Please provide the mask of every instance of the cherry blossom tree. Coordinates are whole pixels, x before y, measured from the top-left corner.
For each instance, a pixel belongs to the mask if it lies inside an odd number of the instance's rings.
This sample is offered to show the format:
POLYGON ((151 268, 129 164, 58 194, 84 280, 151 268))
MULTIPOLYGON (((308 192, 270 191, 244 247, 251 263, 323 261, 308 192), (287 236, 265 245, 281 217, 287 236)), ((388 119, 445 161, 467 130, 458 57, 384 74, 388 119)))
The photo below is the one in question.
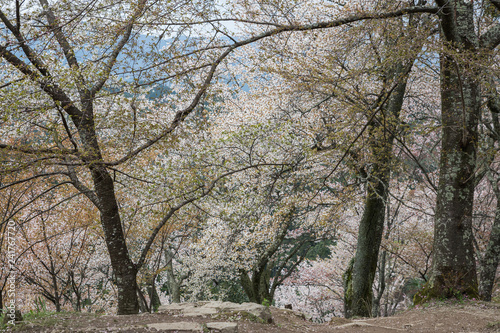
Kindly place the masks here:
MULTIPOLYGON (((374 5, 359 0, 343 5, 319 1, 287 2, 234 1, 222 11, 211 2, 182 1, 165 4, 143 0, 135 2, 53 3, 44 0, 6 4, 0 8, 2 74, 10 80, 1 86, 2 132, 1 154, 3 175, 22 171, 26 177, 3 184, 1 189, 46 178, 58 186, 70 184, 99 211, 101 224, 116 282, 119 314, 139 312, 137 275, 158 267, 167 235, 179 230, 188 207, 211 218, 232 221, 210 213, 236 210, 228 195, 240 182, 248 193, 257 193, 266 205, 252 221, 278 235, 291 236, 296 226, 280 227, 279 209, 293 206, 303 222, 335 220, 341 203, 354 203, 361 189, 374 190, 373 202, 385 207, 389 193, 389 170, 376 157, 391 156, 394 140, 411 155, 403 136, 394 135, 394 131, 411 132, 391 116, 388 105, 402 104, 410 62, 418 51, 406 46, 392 56, 379 53, 377 67, 362 56, 388 51, 380 45, 365 53, 372 45, 398 37, 390 34, 392 21, 409 22, 414 17, 430 17, 431 32, 443 32, 436 38, 407 26, 417 45, 427 44, 420 58, 439 54, 441 75, 442 144, 437 191, 432 274, 420 297, 451 297, 458 293, 476 295, 477 289, 472 231, 473 195, 476 182, 478 124, 484 78, 500 38, 499 25, 491 11, 500 9, 498 1, 490 0, 480 4, 462 0, 426 2, 383 1, 374 5), (242 144, 235 150, 213 145, 219 139, 233 144, 226 134, 243 120, 252 124, 239 133, 242 144), (237 21, 244 37, 232 35, 221 23, 226 20, 237 21), (268 140, 257 140, 245 130, 261 127, 268 140), (213 122, 211 137, 192 139, 213 122), (205 150, 187 150, 205 138, 205 150), (249 88, 237 95, 248 104, 236 103, 233 93, 249 88), (363 170, 374 182, 366 181, 363 170), (214 109, 224 103, 228 109, 214 109), (244 112, 233 112, 241 106, 244 112)), ((374 255, 368 266, 371 274, 354 273, 355 280, 369 278, 354 302, 361 315, 371 313, 370 296, 378 255, 374 255)), ((377 240, 364 247, 378 253, 385 209, 378 210, 377 228, 367 233, 377 240)), ((246 267, 247 279, 256 278, 263 270, 246 267)), ((252 201, 247 196, 240 208, 251 210, 252 201)), ((437 62, 430 60, 426 65, 437 70, 437 62)), ((262 248, 271 244, 252 239, 262 248)), ((257 253, 252 247, 239 253, 257 253)), ((421 169, 423 160, 414 159, 421 169)))

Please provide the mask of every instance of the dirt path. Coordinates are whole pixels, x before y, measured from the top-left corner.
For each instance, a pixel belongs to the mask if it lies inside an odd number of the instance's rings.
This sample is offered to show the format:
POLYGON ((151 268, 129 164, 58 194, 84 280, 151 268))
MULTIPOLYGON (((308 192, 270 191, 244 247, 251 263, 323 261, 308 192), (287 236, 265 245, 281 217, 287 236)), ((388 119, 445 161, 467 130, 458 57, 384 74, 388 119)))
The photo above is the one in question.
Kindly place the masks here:
MULTIPOLYGON (((374 333, 397 332, 451 332, 455 333, 464 332, 500 332, 500 304, 479 302, 469 302, 465 304, 449 304, 441 303, 421 309, 414 309, 404 312, 392 317, 382 318, 349 320, 342 318, 334 318, 333 322, 322 324, 311 323, 299 314, 289 310, 270 308, 274 320, 273 324, 266 324, 236 316, 221 318, 225 321, 238 323, 238 333, 259 333, 264 332, 275 333, 294 332, 298 333, 315 332, 322 333, 367 332, 374 333)), ((21 323, 5 332, 66 332, 70 333, 85 332, 161 332, 145 325, 153 323, 176 322, 188 322, 204 324, 222 319, 208 316, 189 317, 165 313, 145 314, 130 316, 103 316, 81 313, 61 313, 30 322, 21 323)))

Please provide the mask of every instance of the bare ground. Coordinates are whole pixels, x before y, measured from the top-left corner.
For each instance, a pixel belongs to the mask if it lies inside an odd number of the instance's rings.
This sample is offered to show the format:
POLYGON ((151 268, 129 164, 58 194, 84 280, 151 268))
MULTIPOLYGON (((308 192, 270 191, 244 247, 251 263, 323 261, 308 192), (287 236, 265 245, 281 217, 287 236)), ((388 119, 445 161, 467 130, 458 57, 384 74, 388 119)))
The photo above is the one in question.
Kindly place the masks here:
POLYGON ((272 333, 293 332, 301 333, 310 332, 326 333, 365 332, 379 333, 386 332, 451 332, 455 333, 464 332, 500 332, 500 304, 495 303, 475 302, 457 303, 442 302, 419 309, 411 309, 392 317, 368 319, 364 318, 349 320, 342 318, 335 318, 330 323, 319 324, 310 322, 298 313, 288 310, 271 307, 274 322, 270 324, 260 323, 254 319, 241 317, 237 314, 200 317, 186 317, 164 313, 145 314, 129 316, 98 315, 83 313, 63 313, 51 315, 43 318, 17 323, 15 327, 7 328, 6 332, 62 332, 66 333, 93 332, 159 332, 155 329, 145 327, 149 323, 180 322, 178 321, 204 323, 218 321, 238 321, 238 333, 247 333, 268 332, 272 333))

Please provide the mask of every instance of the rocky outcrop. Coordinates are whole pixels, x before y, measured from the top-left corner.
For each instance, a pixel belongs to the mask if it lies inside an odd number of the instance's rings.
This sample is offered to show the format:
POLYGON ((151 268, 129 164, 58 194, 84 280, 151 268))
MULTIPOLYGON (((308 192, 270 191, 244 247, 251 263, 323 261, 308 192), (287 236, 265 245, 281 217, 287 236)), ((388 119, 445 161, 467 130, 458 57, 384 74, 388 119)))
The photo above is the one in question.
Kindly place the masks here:
POLYGON ((159 331, 168 332, 178 331, 187 332, 201 332, 238 333, 238 325, 235 320, 245 319, 262 323, 272 323, 272 316, 269 308, 255 303, 246 303, 240 304, 229 302, 212 301, 210 302, 182 303, 177 303, 160 306, 157 312, 169 313, 185 317, 208 317, 213 320, 229 320, 227 321, 208 322, 204 324, 195 322, 182 321, 171 323, 160 323, 148 324, 147 327, 155 329, 159 331))
POLYGON ((259 321, 263 323, 272 323, 272 316, 268 307, 254 303, 247 303, 239 304, 230 302, 212 301, 210 302, 180 303, 160 306, 157 312, 173 312, 181 314, 184 316, 212 316, 216 315, 227 316, 238 315, 247 319, 259 321))

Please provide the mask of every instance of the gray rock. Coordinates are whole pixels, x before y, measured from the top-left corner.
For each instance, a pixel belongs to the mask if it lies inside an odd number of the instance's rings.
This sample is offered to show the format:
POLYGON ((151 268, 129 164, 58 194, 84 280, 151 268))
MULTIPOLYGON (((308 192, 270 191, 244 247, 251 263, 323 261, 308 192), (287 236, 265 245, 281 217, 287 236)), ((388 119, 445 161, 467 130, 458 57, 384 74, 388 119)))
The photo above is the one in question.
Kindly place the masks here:
POLYGON ((189 304, 190 303, 173 303, 171 304, 166 305, 162 305, 158 308, 158 312, 180 311, 181 311, 186 308, 189 304))
POLYGON ((222 307, 223 312, 239 312, 248 313, 260 319, 265 323, 272 323, 272 316, 269 308, 259 304, 255 303, 245 303, 241 304, 231 303, 233 305, 227 306, 222 307))
POLYGON ((219 311, 215 308, 199 307, 194 307, 190 308, 187 308, 181 312, 185 316, 205 316, 215 314, 219 313, 217 312, 219 311))
POLYGON ((206 327, 210 330, 214 330, 221 333, 237 333, 238 331, 238 327, 237 323, 225 322, 211 322, 206 324, 206 327))
POLYGON ((201 324, 192 322, 174 322, 172 323, 161 323, 147 324, 147 327, 152 328, 159 330, 174 331, 184 331, 199 332, 203 332, 203 327, 201 324))
POLYGON ((202 316, 213 315, 218 313, 223 314, 241 313, 243 315, 248 314, 265 323, 272 323, 272 316, 268 307, 254 303, 246 303, 240 304, 229 302, 213 301, 211 302, 183 303, 165 305, 160 307, 158 312, 178 312, 185 316, 202 316))

